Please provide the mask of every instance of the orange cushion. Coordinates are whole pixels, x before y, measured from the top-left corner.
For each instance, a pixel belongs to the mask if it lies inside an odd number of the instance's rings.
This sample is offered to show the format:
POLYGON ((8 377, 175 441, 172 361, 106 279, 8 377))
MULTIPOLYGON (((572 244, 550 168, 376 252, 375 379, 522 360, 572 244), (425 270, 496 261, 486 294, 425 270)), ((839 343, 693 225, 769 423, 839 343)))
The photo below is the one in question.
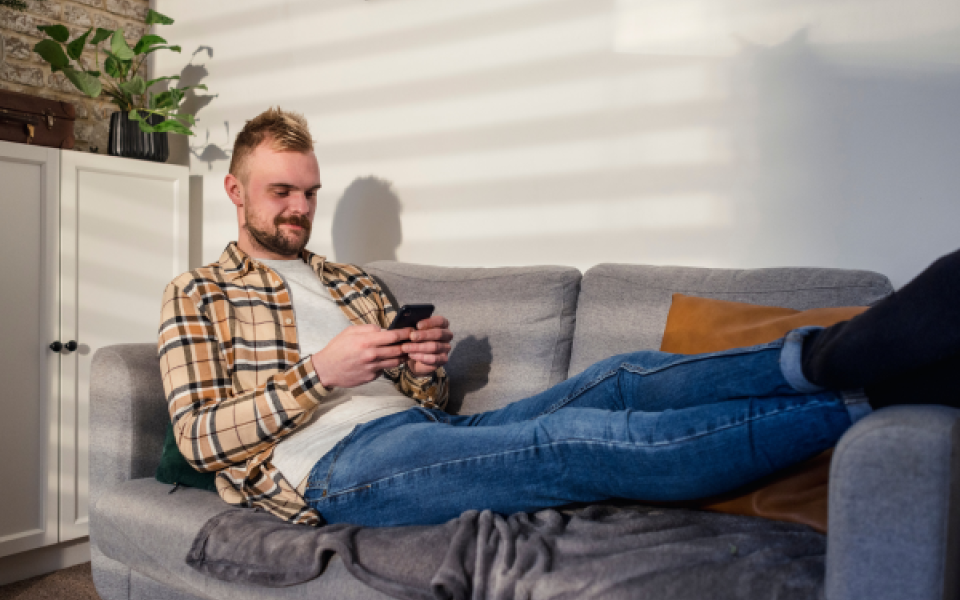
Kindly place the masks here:
MULTIPOLYGON (((721 351, 732 348, 755 345, 776 340, 795 328, 812 325, 826 326, 855 317, 868 307, 821 308, 804 311, 695 297, 674 293, 660 350, 671 353, 692 354, 721 351)), ((724 496, 698 501, 694 506, 713 511, 754 516, 805 524, 825 533, 827 529, 827 498, 831 449, 809 460, 777 473, 724 496)))

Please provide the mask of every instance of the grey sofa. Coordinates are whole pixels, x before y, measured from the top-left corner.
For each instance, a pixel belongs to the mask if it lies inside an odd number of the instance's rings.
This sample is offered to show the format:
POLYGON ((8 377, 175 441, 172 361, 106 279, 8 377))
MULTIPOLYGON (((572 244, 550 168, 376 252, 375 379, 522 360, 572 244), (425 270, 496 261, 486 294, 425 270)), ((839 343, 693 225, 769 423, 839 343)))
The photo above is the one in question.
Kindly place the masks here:
MULTIPOLYGON (((728 270, 605 264, 582 273, 567 267, 468 269, 377 262, 366 266, 398 303, 432 301, 450 319, 457 335, 448 368, 453 382, 450 410, 471 413, 491 409, 547 388, 604 357, 633 350, 659 348, 672 292, 800 309, 873 303, 892 291, 888 279, 875 273, 826 269, 728 270)), ((207 578, 183 562, 192 540, 208 518, 230 508, 213 493, 191 489, 171 490, 152 478, 159 459, 167 417, 154 344, 103 347, 94 357, 91 378, 91 446, 90 501, 93 572, 97 590, 105 600, 135 599, 386 598, 352 577, 335 557, 322 577, 288 588, 262 588, 207 578)), ((958 536, 958 411, 932 405, 879 410, 856 424, 841 440, 832 463, 825 585, 821 596, 829 600, 944 599, 957 597, 958 536)))

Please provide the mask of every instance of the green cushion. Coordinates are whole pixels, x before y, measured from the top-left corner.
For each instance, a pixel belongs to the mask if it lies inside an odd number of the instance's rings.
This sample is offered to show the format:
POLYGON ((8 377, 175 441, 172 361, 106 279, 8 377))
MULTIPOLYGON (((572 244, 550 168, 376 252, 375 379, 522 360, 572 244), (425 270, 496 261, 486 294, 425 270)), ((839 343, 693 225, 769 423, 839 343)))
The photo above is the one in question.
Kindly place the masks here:
POLYGON ((168 424, 162 455, 155 477, 158 481, 168 484, 173 484, 212 491, 216 492, 215 478, 216 474, 212 472, 200 472, 191 467, 181 453, 175 441, 172 424, 168 424))

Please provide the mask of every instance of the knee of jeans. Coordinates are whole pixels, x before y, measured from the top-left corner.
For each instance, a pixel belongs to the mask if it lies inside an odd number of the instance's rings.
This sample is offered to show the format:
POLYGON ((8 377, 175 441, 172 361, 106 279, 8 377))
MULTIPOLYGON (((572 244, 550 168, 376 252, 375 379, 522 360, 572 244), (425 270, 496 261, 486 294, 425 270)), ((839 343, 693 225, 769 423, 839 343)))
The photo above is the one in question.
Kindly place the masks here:
POLYGON ((594 363, 582 373, 589 379, 593 379, 599 376, 610 374, 619 370, 625 363, 630 362, 626 359, 634 354, 625 354, 615 355, 598 361, 594 363))
POLYGON ((671 355, 657 350, 638 350, 613 356, 607 360, 620 364, 626 363, 635 365, 654 364, 658 364, 671 355))
POLYGON ((646 370, 651 370, 662 366, 667 362, 671 361, 676 355, 656 350, 640 350, 611 357, 610 361, 617 369, 621 369, 625 366, 629 366, 630 372, 642 372, 646 370))
POLYGON ((657 351, 645 350, 615 355, 594 363, 577 376, 582 381, 588 381, 592 382, 617 373, 626 369, 634 373, 642 372, 648 369, 652 369, 662 364, 665 359, 673 355, 657 351))

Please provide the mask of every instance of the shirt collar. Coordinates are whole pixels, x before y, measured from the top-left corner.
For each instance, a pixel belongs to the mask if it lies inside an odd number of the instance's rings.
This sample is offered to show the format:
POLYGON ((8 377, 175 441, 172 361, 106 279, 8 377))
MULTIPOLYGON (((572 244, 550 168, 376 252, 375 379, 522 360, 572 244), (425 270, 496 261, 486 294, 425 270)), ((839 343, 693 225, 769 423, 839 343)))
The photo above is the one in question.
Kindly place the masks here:
MULTIPOLYGON (((230 242, 223 252, 218 262, 228 280, 234 280, 247 274, 260 265, 238 247, 236 242, 230 242)), ((305 249, 301 251, 300 258, 313 268, 318 277, 322 277, 325 261, 325 257, 313 253, 305 249)))

